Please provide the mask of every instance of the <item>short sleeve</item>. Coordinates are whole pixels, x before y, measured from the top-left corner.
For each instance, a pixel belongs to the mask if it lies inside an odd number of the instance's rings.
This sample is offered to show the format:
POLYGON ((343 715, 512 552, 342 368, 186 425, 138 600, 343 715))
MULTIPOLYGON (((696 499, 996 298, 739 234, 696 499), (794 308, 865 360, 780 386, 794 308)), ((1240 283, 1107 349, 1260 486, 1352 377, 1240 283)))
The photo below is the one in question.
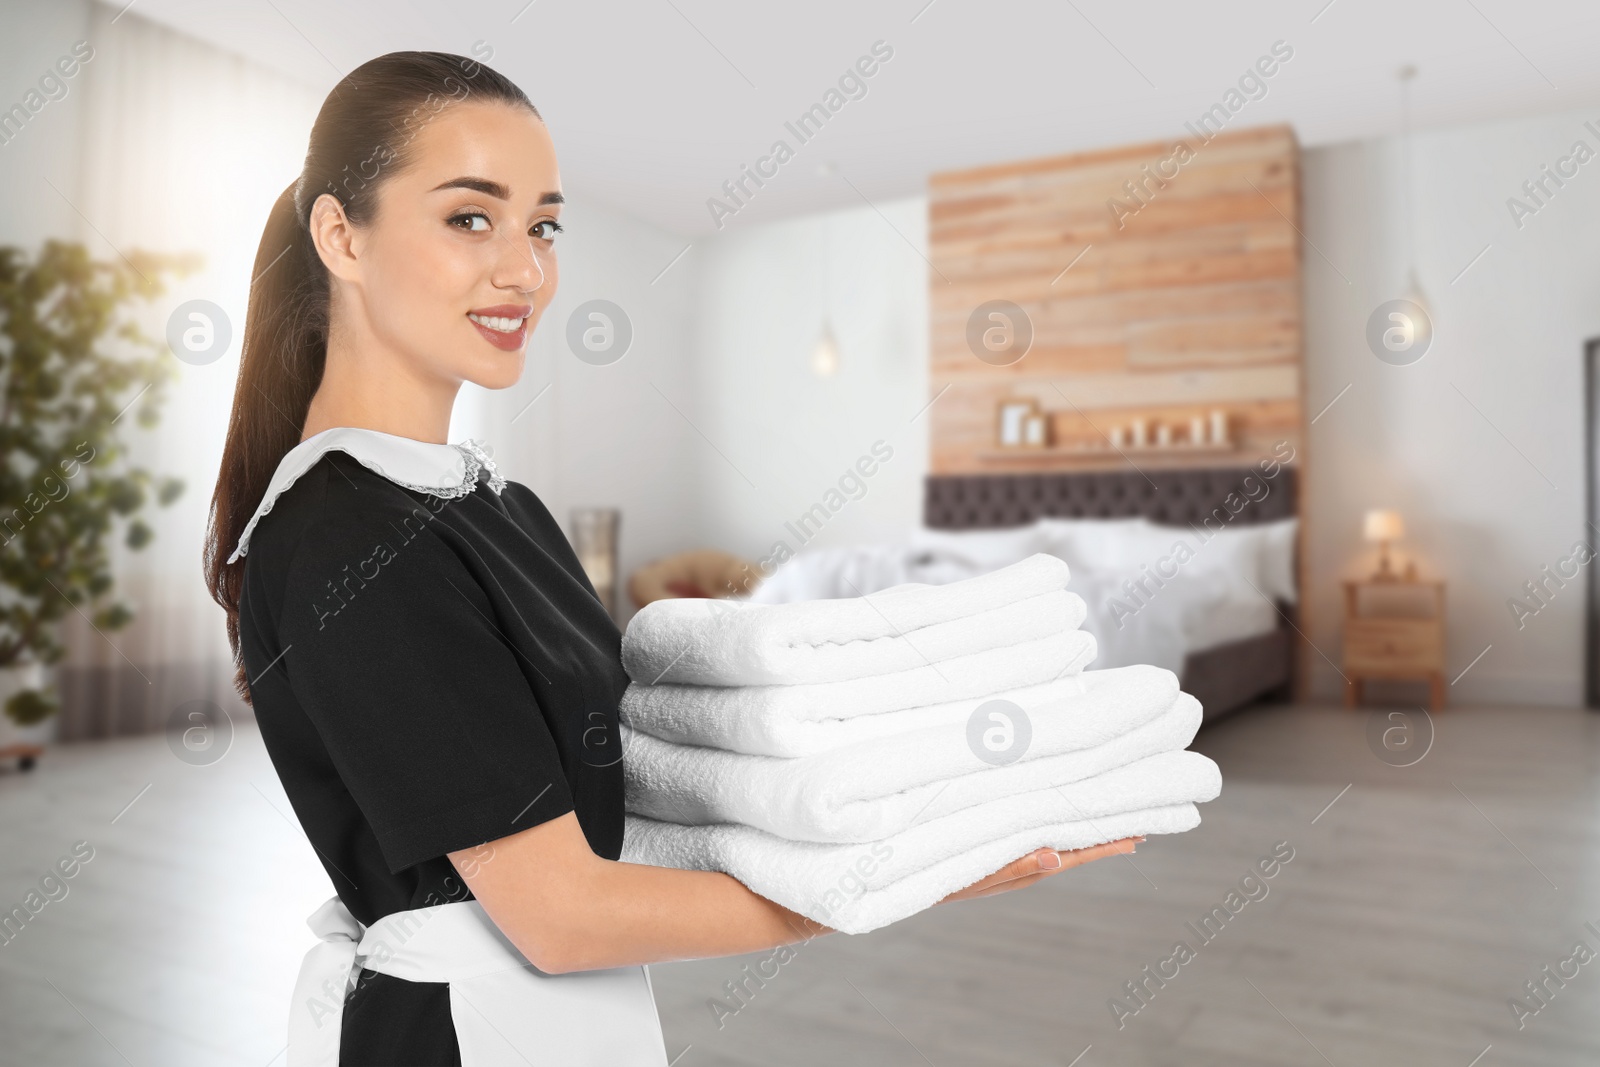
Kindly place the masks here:
POLYGON ((390 872, 518 832, 574 809, 557 748, 529 680, 539 669, 503 637, 492 604, 466 560, 437 534, 437 527, 368 515, 313 523, 293 551, 277 627, 287 680, 376 837, 390 872))

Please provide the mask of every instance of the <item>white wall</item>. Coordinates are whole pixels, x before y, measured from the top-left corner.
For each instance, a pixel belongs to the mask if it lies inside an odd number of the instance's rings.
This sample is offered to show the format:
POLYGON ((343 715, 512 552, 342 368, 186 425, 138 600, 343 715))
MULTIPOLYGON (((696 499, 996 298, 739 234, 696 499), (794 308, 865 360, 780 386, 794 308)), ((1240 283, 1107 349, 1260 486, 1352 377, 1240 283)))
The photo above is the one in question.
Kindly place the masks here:
POLYGON ((823 545, 903 538, 921 513, 921 481, 927 469, 927 332, 926 199, 918 197, 753 227, 732 227, 691 251, 698 279, 691 339, 703 438, 695 446, 705 496, 702 528, 708 543, 756 561, 769 557, 777 541, 797 550, 803 542, 786 527, 835 488, 842 474, 881 439, 894 453, 866 482, 866 493, 840 506, 811 541, 823 545), (814 375, 809 362, 827 314, 840 348, 840 370, 829 379, 814 375))
MULTIPOLYGON (((1393 367, 1374 359, 1362 336, 1367 316, 1382 301, 1401 295, 1406 267, 1398 144, 1392 140, 1318 149, 1305 153, 1306 285, 1308 408, 1312 415, 1349 383, 1353 387, 1312 427, 1308 451, 1312 641, 1337 660, 1339 605, 1334 581, 1365 552, 1358 535, 1361 512, 1372 507, 1398 507, 1408 523, 1406 544, 1424 570, 1449 580, 1448 659, 1452 679, 1488 645, 1493 647, 1451 690, 1454 700, 1580 703, 1584 592, 1572 582, 1520 630, 1506 601, 1584 536, 1582 345, 1600 332, 1600 162, 1591 162, 1518 230, 1505 203, 1543 163, 1553 163, 1579 139, 1600 150, 1600 139, 1581 126, 1588 116, 1573 114, 1425 133, 1414 140, 1412 189, 1419 275, 1432 304, 1436 335, 1428 354, 1413 366, 1393 367), (1456 280, 1486 244, 1490 251, 1456 280)), ((1339 678, 1319 656, 1313 668, 1322 692, 1333 692, 1339 678)))

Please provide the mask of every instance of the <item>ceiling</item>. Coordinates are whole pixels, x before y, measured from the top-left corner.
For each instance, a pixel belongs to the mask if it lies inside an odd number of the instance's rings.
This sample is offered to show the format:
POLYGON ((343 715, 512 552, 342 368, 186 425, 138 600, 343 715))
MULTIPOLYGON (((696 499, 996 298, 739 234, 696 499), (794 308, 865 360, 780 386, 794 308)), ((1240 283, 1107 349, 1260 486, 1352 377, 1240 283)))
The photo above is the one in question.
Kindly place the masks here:
POLYGON ((361 61, 391 50, 417 48, 484 54, 530 94, 554 132, 569 200, 595 199, 688 237, 717 230, 706 202, 782 137, 795 154, 723 224, 725 228, 921 193, 932 171, 1177 136, 1280 40, 1294 52, 1230 121, 1230 128, 1290 121, 1308 146, 1395 133, 1401 123, 1399 67, 1415 64, 1411 121, 1416 128, 1583 108, 1600 102, 1600 5, 1590 0, 1240 0, 1224 3, 1163 0, 819 0, 783 5, 717 0, 450 0, 138 0, 136 12, 326 90, 361 61), (804 145, 783 126, 815 103, 879 40, 894 55, 804 145))

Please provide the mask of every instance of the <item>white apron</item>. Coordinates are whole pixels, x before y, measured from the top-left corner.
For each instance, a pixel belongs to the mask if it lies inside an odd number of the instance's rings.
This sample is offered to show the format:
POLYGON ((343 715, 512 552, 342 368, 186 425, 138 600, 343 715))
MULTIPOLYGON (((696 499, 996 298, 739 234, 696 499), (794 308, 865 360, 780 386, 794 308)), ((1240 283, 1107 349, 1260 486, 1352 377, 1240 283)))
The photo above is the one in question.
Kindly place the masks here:
POLYGON ((336 896, 313 913, 307 923, 321 940, 305 955, 295 989, 289 1024, 288 1067, 338 1067, 343 1005, 348 984, 361 968, 412 981, 449 984, 449 1003, 464 1067, 543 1067, 547 1066, 666 1067, 667 1058, 647 968, 636 966, 549 976, 535 969, 489 919, 477 901, 456 902, 387 915, 365 931, 336 896))

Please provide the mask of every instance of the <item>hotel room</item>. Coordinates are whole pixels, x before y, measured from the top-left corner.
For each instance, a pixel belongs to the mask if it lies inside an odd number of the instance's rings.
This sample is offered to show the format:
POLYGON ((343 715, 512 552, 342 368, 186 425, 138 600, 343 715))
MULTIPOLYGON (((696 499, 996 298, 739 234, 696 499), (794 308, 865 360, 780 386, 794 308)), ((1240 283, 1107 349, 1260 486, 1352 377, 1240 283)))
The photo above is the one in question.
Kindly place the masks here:
POLYGON ((650 1063, 1591 1065, 1600 1055, 1600 716, 1600 255, 1600 188, 1585 166, 1600 150, 1600 13, 1572 0, 1180 4, 883 2, 755 9, 714 0, 619 3, 0 0, 0 434, 0 1064, 650 1063), (411 188, 454 206, 445 226, 396 238, 411 188), (439 917, 430 934, 386 962, 395 919, 439 917), (488 288, 435 325, 473 262, 488 288), (492 956, 529 988, 484 985, 492 956), (526 236, 494 221, 528 197, 526 236), (475 961, 434 967, 432 938, 475 961), (550 852, 558 824, 583 856, 550 852))

